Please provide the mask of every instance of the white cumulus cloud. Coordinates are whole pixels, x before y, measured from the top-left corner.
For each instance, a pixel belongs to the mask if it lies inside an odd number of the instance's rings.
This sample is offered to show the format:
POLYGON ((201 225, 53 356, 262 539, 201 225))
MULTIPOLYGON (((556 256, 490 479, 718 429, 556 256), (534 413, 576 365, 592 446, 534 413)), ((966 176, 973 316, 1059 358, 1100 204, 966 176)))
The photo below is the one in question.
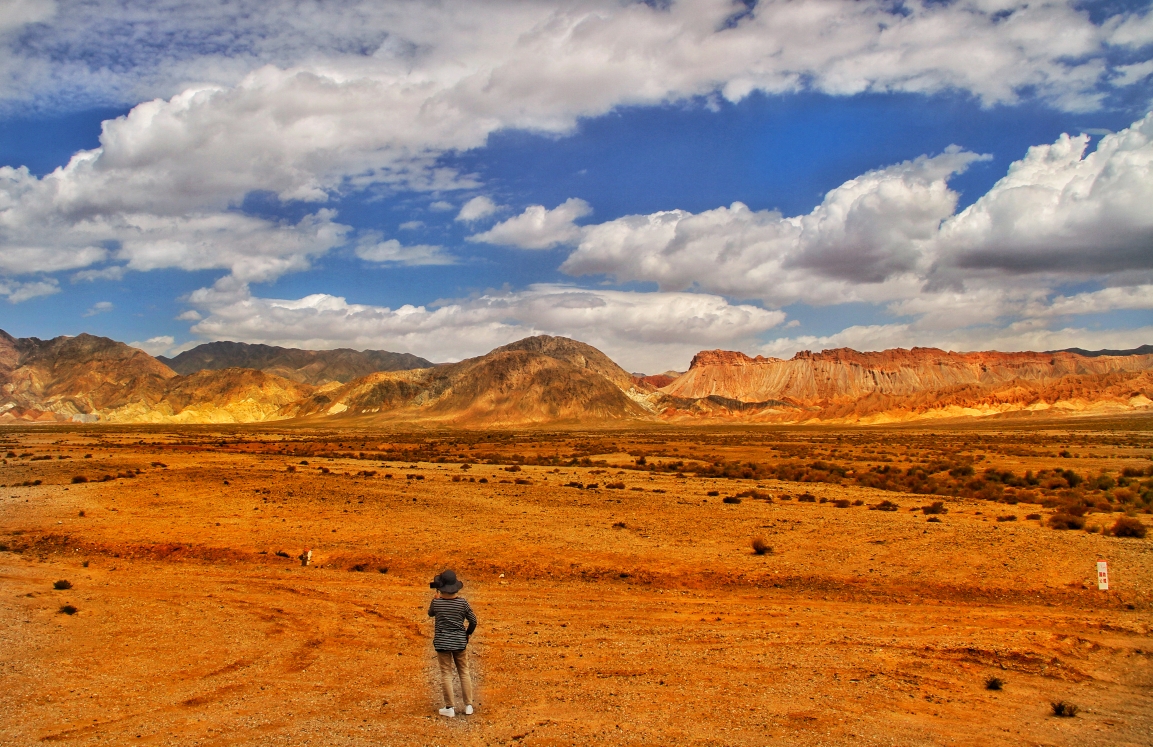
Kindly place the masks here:
POLYGON ((483 354, 493 348, 538 333, 568 336, 597 346, 629 370, 666 370, 671 362, 684 366, 699 349, 723 344, 745 346, 786 318, 782 312, 729 303, 721 297, 695 293, 642 293, 585 289, 556 285, 535 285, 518 292, 493 292, 432 307, 407 305, 395 308, 349 303, 346 299, 319 293, 298 299, 271 299, 252 296, 247 287, 225 283, 193 294, 190 300, 207 315, 191 331, 202 339, 224 339, 310 348, 354 347, 411 352, 438 362, 483 354))
POLYGON ((384 264, 409 266, 432 265, 447 265, 455 263, 455 258, 438 245, 418 245, 404 246, 396 239, 382 240, 378 232, 366 232, 356 246, 355 252, 358 257, 367 261, 384 264))
POLYGON ((528 206, 522 214, 497 224, 487 231, 469 236, 467 241, 509 246, 524 249, 547 249, 566 244, 576 244, 583 232, 573 221, 591 214, 592 209, 587 202, 578 198, 570 198, 560 205, 550 210, 541 205, 528 206))
POLYGON ((474 222, 495 214, 501 208, 491 198, 482 195, 472 198, 463 205, 455 220, 459 222, 474 222))

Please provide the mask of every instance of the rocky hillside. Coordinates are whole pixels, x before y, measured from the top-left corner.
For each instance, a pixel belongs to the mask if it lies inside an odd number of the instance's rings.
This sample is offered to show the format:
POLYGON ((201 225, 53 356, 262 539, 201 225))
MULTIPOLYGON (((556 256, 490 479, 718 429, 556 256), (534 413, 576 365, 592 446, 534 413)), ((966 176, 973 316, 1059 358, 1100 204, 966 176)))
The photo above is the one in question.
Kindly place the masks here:
POLYGON ((952 353, 936 349, 918 348, 863 353, 848 349, 829 350, 819 353, 801 352, 789 360, 748 356, 736 352, 715 350, 698 353, 688 372, 658 391, 670 398, 653 402, 668 418, 703 413, 718 416, 718 408, 734 413, 728 402, 738 403, 741 417, 791 421, 804 420, 868 421, 922 417, 981 415, 1018 410, 1040 411, 1054 407, 1070 411, 1146 408, 1149 396, 1148 373, 1153 367, 1153 355, 1085 356, 1065 352, 1043 353, 952 353))
POLYGON ((14 338, 0 330, 0 422, 233 423, 283 418, 282 408, 308 397, 315 388, 259 371, 239 369, 201 372, 183 377, 146 353, 111 339, 84 334, 45 341, 35 338, 14 338))
POLYGON ((650 413, 631 399, 617 382, 622 382, 631 390, 632 378, 596 348, 572 340, 541 336, 499 348, 486 355, 456 363, 425 370, 373 374, 336 389, 316 393, 293 412, 300 417, 334 416, 449 423, 463 425, 500 425, 603 422, 647 417, 650 413))
POLYGON ((872 394, 900 397, 964 386, 993 387, 1016 381, 1044 384, 1072 375, 1094 375, 1125 371, 1133 372, 1153 369, 1153 355, 1087 357, 1069 353, 952 353, 929 348, 862 353, 849 349, 835 349, 819 353, 801 352, 789 360, 748 356, 735 352, 715 350, 702 352, 695 356, 689 371, 661 390, 677 397, 699 398, 714 395, 744 401, 782 400, 802 405, 855 401, 872 394))
POLYGON ((350 351, 304 351, 225 343, 202 346, 181 364, 207 366, 184 376, 141 351, 110 339, 86 335, 48 340, 14 338, 0 331, 0 422, 243 423, 291 419, 347 423, 398 422, 470 426, 514 426, 544 424, 591 424, 636 421, 696 422, 873 423, 1010 414, 1100 414, 1153 411, 1153 354, 1001 353, 954 353, 924 348, 863 353, 847 349, 799 353, 788 361, 717 350, 700 352, 684 375, 632 376, 597 349, 569 338, 542 336, 528 338, 460 363, 390 371, 376 371, 344 381, 363 365, 380 365, 386 360, 350 351), (239 360, 271 368, 236 367, 215 368, 239 360))
POLYGON ((163 389, 167 381, 177 376, 175 372, 142 351, 111 339, 82 334, 75 337, 59 337, 46 341, 35 338, 14 338, 0 330, 0 419, 49 422, 62 421, 96 421, 98 412, 117 408, 150 397, 152 393, 163 389))
POLYGON ((203 344, 169 359, 163 357, 157 358, 181 375, 190 375, 199 371, 244 368, 258 370, 298 382, 318 386, 333 382, 344 383, 375 372, 407 370, 432 367, 431 361, 411 354, 372 350, 360 351, 344 348, 329 350, 305 350, 264 345, 222 341, 203 344))

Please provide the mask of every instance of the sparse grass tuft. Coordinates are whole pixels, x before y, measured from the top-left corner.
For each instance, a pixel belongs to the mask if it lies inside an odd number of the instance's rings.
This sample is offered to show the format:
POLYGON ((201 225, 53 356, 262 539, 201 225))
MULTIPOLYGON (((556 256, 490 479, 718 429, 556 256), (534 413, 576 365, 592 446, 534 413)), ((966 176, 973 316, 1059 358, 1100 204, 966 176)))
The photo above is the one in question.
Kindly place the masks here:
POLYGON ((1067 513, 1057 513, 1050 517, 1047 524, 1052 528, 1058 530, 1083 529, 1085 525, 1085 521, 1083 517, 1077 516, 1067 513))
POLYGON ((1059 700, 1050 703, 1053 716, 1068 718, 1075 717, 1079 711, 1079 707, 1063 700, 1059 700))
POLYGON ((993 691, 999 691, 1003 689, 1005 681, 996 676, 990 676, 985 681, 985 689, 993 691))
POLYGON ((73 585, 67 580, 59 580, 53 583, 53 588, 56 590, 64 590, 71 589, 73 585))
POLYGON ((754 554, 759 555, 768 555, 773 553, 773 548, 769 545, 766 542, 763 538, 758 537, 753 539, 751 544, 754 554))
POLYGON ((1108 533, 1115 537, 1145 538, 1147 533, 1147 527, 1138 519, 1130 517, 1120 517, 1110 529, 1108 533))

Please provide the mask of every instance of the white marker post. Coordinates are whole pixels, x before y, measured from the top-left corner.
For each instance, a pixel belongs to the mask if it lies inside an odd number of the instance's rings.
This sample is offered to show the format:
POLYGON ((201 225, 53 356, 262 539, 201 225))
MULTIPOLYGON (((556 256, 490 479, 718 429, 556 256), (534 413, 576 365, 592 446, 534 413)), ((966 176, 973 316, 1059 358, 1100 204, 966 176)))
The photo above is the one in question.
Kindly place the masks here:
POLYGON ((1097 560, 1097 568, 1098 586, 1099 590, 1108 590, 1109 588, 1107 563, 1103 560, 1097 560))

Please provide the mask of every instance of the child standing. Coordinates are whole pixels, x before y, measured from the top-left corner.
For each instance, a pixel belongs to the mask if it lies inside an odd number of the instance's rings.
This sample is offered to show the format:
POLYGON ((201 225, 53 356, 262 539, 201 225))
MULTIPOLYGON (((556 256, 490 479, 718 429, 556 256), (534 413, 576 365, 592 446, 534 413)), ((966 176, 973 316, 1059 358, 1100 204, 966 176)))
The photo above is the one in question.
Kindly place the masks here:
POLYGON ((436 589, 436 595, 429 605, 428 616, 435 618, 434 648, 437 654, 441 675, 445 707, 438 710, 441 715, 451 718, 456 716, 453 686, 453 672, 454 664, 460 679, 462 692, 465 702, 465 715, 470 715, 474 712, 472 686, 466 650, 469 639, 477 626, 477 619, 467 600, 456 595, 464 585, 452 570, 444 570, 430 583, 430 587, 436 589))

